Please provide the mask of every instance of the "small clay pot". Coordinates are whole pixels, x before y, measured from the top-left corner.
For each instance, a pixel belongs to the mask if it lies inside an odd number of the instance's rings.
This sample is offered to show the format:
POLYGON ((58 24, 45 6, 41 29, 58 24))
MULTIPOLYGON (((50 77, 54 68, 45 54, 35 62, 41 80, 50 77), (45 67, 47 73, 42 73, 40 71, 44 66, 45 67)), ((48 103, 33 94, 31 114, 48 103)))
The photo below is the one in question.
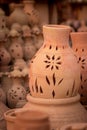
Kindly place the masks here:
POLYGON ((15 113, 13 112, 16 110, 12 109, 7 111, 4 113, 4 115, 6 122, 7 126, 7 130, 13 130, 14 128, 14 121, 16 117, 15 113))
POLYGON ((23 130, 50 130, 50 124, 48 114, 44 113, 40 111, 35 110, 37 111, 32 110, 22 109, 21 108, 22 111, 19 110, 18 112, 16 111, 15 110, 16 118, 14 128, 16 130, 20 129, 23 130))

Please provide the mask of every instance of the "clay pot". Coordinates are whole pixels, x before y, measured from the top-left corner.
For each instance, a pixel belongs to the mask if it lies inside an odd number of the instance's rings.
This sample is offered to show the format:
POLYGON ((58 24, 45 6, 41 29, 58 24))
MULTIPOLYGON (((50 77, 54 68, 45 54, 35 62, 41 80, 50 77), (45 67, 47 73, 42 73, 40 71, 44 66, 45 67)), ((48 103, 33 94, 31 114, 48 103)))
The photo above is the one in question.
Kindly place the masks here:
POLYGON ((6 121, 7 126, 7 130, 14 130, 14 121, 16 117, 15 112, 14 114, 15 109, 10 109, 12 110, 9 110, 4 113, 4 117, 6 121))
POLYGON ((12 130, 19 129, 24 130, 28 129, 33 130, 39 130, 37 129, 42 130, 50 130, 50 123, 49 119, 48 114, 38 111, 34 111, 25 109, 11 109, 13 110, 8 110, 8 111, 4 113, 4 116, 7 123, 7 130, 12 130))
POLYGON ((12 87, 8 90, 7 95, 7 100, 9 108, 15 108, 17 103, 23 101, 21 100, 26 100, 26 91, 24 87, 22 85, 20 78, 13 78, 15 77, 12 78, 13 82, 12 87))
POLYGON ((78 61, 79 66, 80 64, 81 73, 80 74, 80 78, 81 82, 79 92, 81 96, 81 102, 83 105, 87 105, 87 32, 76 32, 78 33, 73 32, 72 34, 71 32, 72 47, 72 48, 75 52, 75 56, 76 54, 78 61))
POLYGON ((13 128, 17 129, 26 130, 26 129, 33 130, 50 130, 50 124, 48 114, 44 113, 40 111, 27 110, 25 109, 21 111, 19 109, 18 113, 16 110, 15 115, 16 113, 15 127, 13 128))
POLYGON ((48 113, 50 120, 50 122, 51 130, 56 130, 54 129, 58 128, 58 130, 64 125, 71 124, 69 123, 74 123, 87 122, 87 110, 85 110, 85 108, 80 104, 79 99, 80 101, 80 97, 79 95, 72 97, 70 97, 62 99, 46 99, 33 97, 29 95, 27 97, 28 103, 22 108, 26 109, 25 108, 29 110, 38 110, 43 112, 48 113))
POLYGON ((44 25, 43 28, 44 42, 41 48, 37 52, 31 60, 29 67, 29 82, 30 92, 33 97, 49 99, 58 99, 72 97, 76 95, 77 95, 80 84, 80 68, 76 58, 73 51, 69 45, 69 34, 71 30, 69 26, 57 25, 44 25))

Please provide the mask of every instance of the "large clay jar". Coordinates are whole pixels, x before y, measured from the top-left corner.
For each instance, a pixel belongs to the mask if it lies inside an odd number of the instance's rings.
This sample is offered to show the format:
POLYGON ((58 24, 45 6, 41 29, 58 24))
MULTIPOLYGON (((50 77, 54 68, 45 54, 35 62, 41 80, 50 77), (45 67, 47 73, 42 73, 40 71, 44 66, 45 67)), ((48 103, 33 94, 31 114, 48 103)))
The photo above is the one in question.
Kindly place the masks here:
POLYGON ((15 124, 14 125, 14 129, 18 129, 25 130, 27 129, 32 130, 50 130, 50 124, 48 114, 44 113, 40 111, 26 110, 20 110, 19 108, 19 111, 15 111, 16 117, 15 124))
POLYGON ((76 54, 78 61, 78 62, 80 66, 81 71, 80 76, 81 83, 80 87, 79 92, 81 96, 81 102, 83 105, 87 105, 87 32, 76 32, 78 33, 74 32, 72 34, 71 32, 72 47, 76 54))
POLYGON ((43 45, 32 59, 30 63, 29 70, 29 80, 30 92, 33 97, 41 98, 54 99, 58 99, 72 97, 76 95, 77 95, 80 83, 80 69, 73 51, 70 47, 69 44, 69 38, 70 28, 69 26, 57 25, 44 25, 43 27, 44 43, 43 45))

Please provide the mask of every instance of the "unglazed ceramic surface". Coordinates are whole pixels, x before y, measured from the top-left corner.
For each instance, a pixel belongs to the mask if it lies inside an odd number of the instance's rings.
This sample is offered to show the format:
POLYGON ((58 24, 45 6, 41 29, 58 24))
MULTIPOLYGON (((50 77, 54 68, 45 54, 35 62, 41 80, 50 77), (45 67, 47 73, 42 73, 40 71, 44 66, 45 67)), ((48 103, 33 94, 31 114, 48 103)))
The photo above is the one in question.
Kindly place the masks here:
POLYGON ((85 110, 85 108, 80 104, 79 99, 80 101, 80 97, 79 95, 72 97, 61 99, 46 99, 33 97, 29 95, 27 96, 28 102, 23 108, 23 109, 27 108, 25 109, 34 110, 38 110, 43 112, 48 113, 48 114, 50 118, 50 120, 51 130, 56 130, 57 127, 60 130, 60 128, 64 125, 71 124, 69 123, 74 123, 87 122, 87 110, 85 110))
POLYGON ((58 25, 44 25, 43 28, 44 39, 44 43, 43 45, 32 59, 30 63, 29 70, 29 80, 30 92, 33 97, 46 98, 52 98, 50 99, 57 98, 64 98, 71 97, 77 95, 80 84, 80 70, 79 65, 73 51, 69 46, 69 39, 70 27, 66 26, 58 25))
POLYGON ((79 32, 75 33, 76 32, 72 33, 71 32, 72 46, 73 50, 74 50, 78 60, 78 62, 80 66, 81 71, 80 76, 81 83, 80 87, 79 92, 81 96, 81 100, 82 104, 87 105, 87 32, 79 32))
POLYGON ((19 129, 24 130, 28 129, 29 130, 50 130, 50 126, 49 117, 47 113, 35 110, 20 109, 18 110, 20 111, 15 111, 16 117, 14 128, 15 129, 19 129))

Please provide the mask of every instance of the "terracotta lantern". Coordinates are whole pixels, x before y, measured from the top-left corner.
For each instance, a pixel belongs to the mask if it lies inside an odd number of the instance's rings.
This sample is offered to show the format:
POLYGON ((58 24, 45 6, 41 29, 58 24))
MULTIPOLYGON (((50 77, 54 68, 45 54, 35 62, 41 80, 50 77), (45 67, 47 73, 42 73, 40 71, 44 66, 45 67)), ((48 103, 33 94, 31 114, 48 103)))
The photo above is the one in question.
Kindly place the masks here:
POLYGON ((80 97, 78 93, 78 92, 80 85, 80 68, 79 64, 75 55, 75 53, 69 45, 69 36, 71 29, 69 26, 59 25, 44 25, 43 28, 44 43, 31 60, 29 66, 29 82, 30 92, 27 96, 28 103, 25 105, 23 109, 28 108, 26 109, 36 110, 40 110, 49 114, 51 125, 51 130, 56 129, 56 128, 60 129, 63 125, 76 122, 86 122, 87 120, 87 112, 84 107, 80 104, 80 97))
POLYGON ((76 95, 77 95, 80 83, 80 69, 75 56, 72 50, 69 45, 68 41, 69 39, 70 27, 66 26, 58 25, 46 25, 48 26, 43 26, 44 43, 43 45, 32 59, 30 64, 29 71, 29 76, 30 80, 29 83, 31 95, 34 97, 40 98, 55 99, 53 98, 58 99, 72 97, 76 95), (74 67, 73 65, 74 63, 74 67))

